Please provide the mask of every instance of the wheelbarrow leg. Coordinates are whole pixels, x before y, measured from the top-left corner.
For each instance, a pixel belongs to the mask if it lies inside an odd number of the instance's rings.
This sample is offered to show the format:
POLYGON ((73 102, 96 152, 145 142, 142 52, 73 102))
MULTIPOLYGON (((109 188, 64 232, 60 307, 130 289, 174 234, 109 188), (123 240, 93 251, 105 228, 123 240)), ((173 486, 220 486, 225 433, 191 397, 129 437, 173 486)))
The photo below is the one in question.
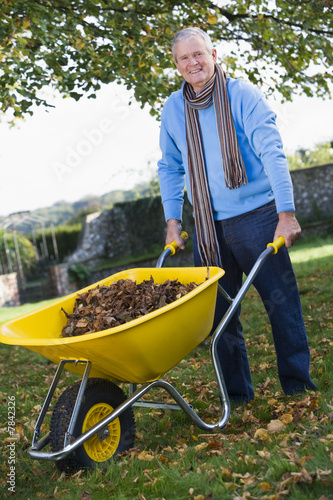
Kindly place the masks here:
POLYGON ((39 439, 40 434, 40 430, 46 414, 58 383, 65 364, 67 363, 63 359, 59 364, 57 368, 56 372, 44 403, 41 411, 35 425, 34 433, 32 443, 32 447, 36 447, 39 439))
POLYGON ((87 363, 77 396, 68 429, 65 435, 64 446, 65 447, 70 444, 74 429, 81 404, 85 391, 87 384, 91 368, 91 362, 87 360, 87 363))
POLYGON ((56 372, 40 413, 35 426, 31 449, 36 450, 41 450, 49 443, 49 435, 46 435, 43 439, 38 442, 40 434, 41 427, 51 402, 52 398, 57 387, 63 370, 67 363, 83 363, 87 364, 84 374, 79 392, 80 398, 78 397, 67 433, 65 441, 70 443, 70 437, 76 421, 79 409, 90 372, 91 366, 91 362, 82 360, 74 360, 62 359, 58 366, 56 372))

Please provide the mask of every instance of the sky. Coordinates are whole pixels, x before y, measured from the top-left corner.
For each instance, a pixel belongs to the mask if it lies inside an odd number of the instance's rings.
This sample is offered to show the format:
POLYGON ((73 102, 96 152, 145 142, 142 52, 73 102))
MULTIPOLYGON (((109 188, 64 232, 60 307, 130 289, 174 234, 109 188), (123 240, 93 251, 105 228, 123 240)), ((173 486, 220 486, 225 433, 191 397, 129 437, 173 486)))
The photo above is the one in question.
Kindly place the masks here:
MULTIPOLYGON (((139 104, 134 101, 129 105, 130 92, 123 86, 112 83, 101 88, 96 99, 83 98, 79 101, 64 99, 56 95, 50 97, 55 107, 48 110, 36 108, 33 116, 28 118, 18 126, 11 128, 5 122, 0 122, 0 216, 6 216, 12 213, 50 206, 61 200, 72 202, 88 195, 101 195, 116 189, 130 189, 140 182, 149 181, 157 170, 156 164, 159 158, 159 123, 149 113, 149 109, 141 109, 139 104)), ((292 103, 281 103, 270 97, 269 102, 277 114, 277 121, 286 151, 291 152, 300 148, 311 149, 315 144, 333 139, 333 101, 296 96, 292 103)))

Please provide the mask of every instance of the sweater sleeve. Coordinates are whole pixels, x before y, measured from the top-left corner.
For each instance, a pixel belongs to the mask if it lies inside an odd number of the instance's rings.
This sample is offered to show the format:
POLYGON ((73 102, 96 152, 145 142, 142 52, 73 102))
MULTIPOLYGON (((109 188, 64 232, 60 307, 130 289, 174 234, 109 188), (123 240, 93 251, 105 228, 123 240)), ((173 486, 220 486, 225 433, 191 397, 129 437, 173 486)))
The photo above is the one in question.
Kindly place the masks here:
POLYGON ((160 133, 160 146, 162 153, 162 157, 158 164, 158 171, 161 194, 165 217, 166 221, 172 218, 182 220, 182 212, 185 181, 185 171, 183 166, 182 155, 168 131, 162 113, 162 121, 160 133))
POLYGON ((273 191, 278 213, 285 211, 295 211, 292 182, 280 134, 276 125, 276 116, 262 96, 250 111, 244 115, 244 129, 252 149, 256 155, 261 161, 267 174, 273 191))

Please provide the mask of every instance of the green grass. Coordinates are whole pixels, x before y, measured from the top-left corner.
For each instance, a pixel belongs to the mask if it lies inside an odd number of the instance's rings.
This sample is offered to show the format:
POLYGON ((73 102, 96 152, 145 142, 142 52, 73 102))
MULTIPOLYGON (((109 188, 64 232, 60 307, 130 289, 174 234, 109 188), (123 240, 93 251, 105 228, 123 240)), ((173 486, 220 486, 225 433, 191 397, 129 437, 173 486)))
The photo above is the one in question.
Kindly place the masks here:
POLYGON ((52 302, 58 299, 50 299, 46 300, 36 303, 27 303, 17 307, 0 307, 0 325, 5 322, 32 311, 47 304, 52 302))
MULTIPOLYGON (((320 393, 307 393, 289 397, 283 395, 277 377, 276 362, 269 324, 256 291, 251 287, 242 304, 242 316, 256 397, 254 402, 246 406, 233 405, 229 425, 221 432, 206 433, 192 424, 184 413, 153 409, 135 409, 136 425, 136 439, 135 448, 125 453, 106 468, 67 477, 60 475, 52 462, 34 461, 28 458, 27 451, 31 443, 33 428, 54 373, 54 365, 42 357, 21 347, 0 346, 1 398, 1 437, 3 444, 0 471, 0 497, 6 498, 9 494, 6 483, 8 470, 8 400, 15 395, 16 411, 15 424, 20 437, 16 445, 16 489, 18 498, 31 499, 61 498, 66 499, 91 498, 95 500, 110 498, 121 500, 151 500, 258 499, 278 500, 283 499, 318 500, 333 499, 333 434, 332 430, 333 410, 333 340, 332 275, 333 237, 299 241, 291 253, 299 285, 311 352, 311 376, 320 389, 320 393), (284 427, 275 433, 267 432, 272 421, 283 423, 284 427)), ((165 376, 191 403, 202 418, 210 422, 218 419, 220 410, 215 381, 207 348, 200 346, 165 376)), ((66 372, 60 381, 58 395, 77 377, 66 372)), ((165 393, 156 389, 148 398, 164 399, 165 393)), ((10 319, 5 310, 1 310, 0 322, 10 319)), ((28 310, 17 308, 16 313, 22 314, 28 310)), ((38 305, 22 306, 32 308, 38 305)))
POLYGON ((290 249, 290 255, 293 263, 297 263, 313 261, 324 258, 324 257, 328 257, 333 255, 333 237, 331 236, 322 237, 322 236, 311 237, 304 240, 290 249))

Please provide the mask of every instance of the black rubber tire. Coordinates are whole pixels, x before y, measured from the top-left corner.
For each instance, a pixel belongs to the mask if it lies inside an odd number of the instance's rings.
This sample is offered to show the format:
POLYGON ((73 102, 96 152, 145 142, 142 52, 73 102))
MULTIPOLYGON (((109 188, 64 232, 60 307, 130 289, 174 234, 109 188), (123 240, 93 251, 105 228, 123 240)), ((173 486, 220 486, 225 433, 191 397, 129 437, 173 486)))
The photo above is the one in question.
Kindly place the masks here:
MULTIPOLYGON (((120 430, 120 440, 117 449, 111 457, 104 461, 94 461, 87 453, 83 445, 72 452, 63 459, 55 462, 59 471, 69 473, 76 472, 81 469, 94 468, 100 466, 105 466, 115 456, 120 453, 133 447, 135 439, 135 424, 133 410, 131 406, 119 416, 120 430)), ((112 382, 104 379, 96 378, 91 378, 88 381, 73 434, 73 438, 77 438, 83 434, 83 423, 90 409, 96 405, 103 403, 112 406, 113 409, 117 408, 122 402, 126 400, 126 396, 120 387, 112 382)), ((53 452, 63 449, 64 438, 67 431, 81 381, 78 381, 66 389, 59 398, 54 408, 51 419, 50 430, 50 445, 53 452)))

